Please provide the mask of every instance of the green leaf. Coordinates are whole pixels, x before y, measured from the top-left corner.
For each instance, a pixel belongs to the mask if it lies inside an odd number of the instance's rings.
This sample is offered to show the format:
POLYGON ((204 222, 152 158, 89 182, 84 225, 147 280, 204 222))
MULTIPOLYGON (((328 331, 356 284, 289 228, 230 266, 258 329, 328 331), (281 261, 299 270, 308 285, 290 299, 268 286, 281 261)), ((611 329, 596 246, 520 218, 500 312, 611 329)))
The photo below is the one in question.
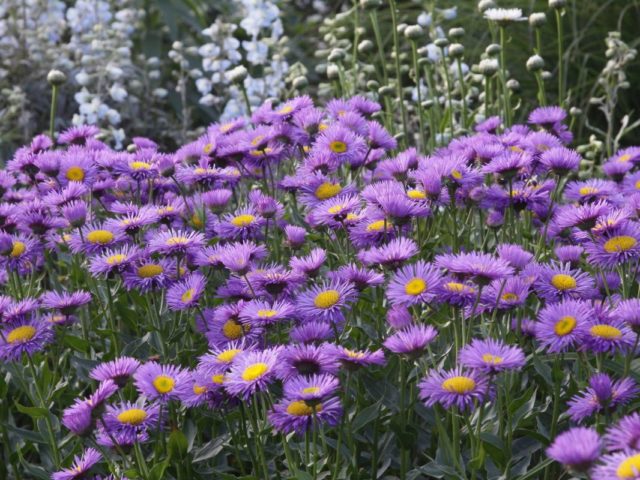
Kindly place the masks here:
POLYGON ((177 457, 181 457, 187 453, 188 447, 188 442, 187 438, 183 432, 179 430, 173 430, 170 435, 167 446, 168 448, 169 458, 177 457))
POLYGON ((38 407, 28 407, 22 405, 16 401, 15 405, 18 411, 27 415, 34 419, 46 417, 49 412, 46 408, 38 407))
POLYGON ((351 425, 352 432, 357 432, 379 416, 379 412, 381 407, 381 401, 379 401, 374 404, 367 407, 360 411, 356 416, 351 425))

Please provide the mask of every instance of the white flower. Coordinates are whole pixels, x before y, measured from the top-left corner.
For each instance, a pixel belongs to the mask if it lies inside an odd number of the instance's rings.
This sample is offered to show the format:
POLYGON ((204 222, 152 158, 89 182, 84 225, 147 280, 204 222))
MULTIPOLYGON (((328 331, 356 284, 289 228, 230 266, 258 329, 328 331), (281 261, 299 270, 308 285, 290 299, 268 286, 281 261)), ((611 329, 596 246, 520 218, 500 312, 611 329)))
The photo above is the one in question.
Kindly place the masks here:
POLYGON ((85 86, 89 84, 90 80, 90 77, 88 73, 83 69, 75 75, 75 79, 77 83, 81 86, 85 86))
POLYGON ((160 98, 164 98, 168 95, 168 91, 166 89, 162 88, 157 88, 153 90, 152 94, 157 97, 160 98))
POLYGON ((423 12, 418 16, 417 21, 418 24, 423 27, 428 27, 430 26, 432 22, 432 18, 431 14, 427 12, 423 12))
POLYGON ((109 89, 109 94, 111 98, 115 101, 119 103, 123 101, 128 96, 128 92, 123 88, 123 86, 115 82, 109 89))
POLYGON ((505 23, 517 21, 527 21, 526 17, 523 17, 523 13, 521 9, 517 8, 510 8, 506 9, 502 8, 491 8, 484 11, 484 16, 486 19, 500 23, 505 23))
POLYGON ((452 20, 456 18, 457 16, 457 7, 453 6, 455 7, 448 8, 441 11, 442 15, 445 20, 452 20))
POLYGON ((213 106, 216 102, 216 100, 214 96, 210 93, 208 93, 201 97, 199 101, 200 104, 206 106, 213 106))

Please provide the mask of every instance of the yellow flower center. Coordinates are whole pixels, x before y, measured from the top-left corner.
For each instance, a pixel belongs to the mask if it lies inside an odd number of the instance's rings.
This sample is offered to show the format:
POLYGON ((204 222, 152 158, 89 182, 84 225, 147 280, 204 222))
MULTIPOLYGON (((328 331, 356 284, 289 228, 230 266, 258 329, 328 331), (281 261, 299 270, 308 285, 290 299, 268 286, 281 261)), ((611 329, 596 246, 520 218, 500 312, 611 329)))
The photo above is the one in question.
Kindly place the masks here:
POLYGON ((206 391, 206 387, 197 385, 194 384, 193 389, 193 393, 197 395, 201 395, 205 393, 206 391))
POLYGON ((201 228, 204 226, 204 222, 203 221, 198 214, 199 213, 194 213, 192 216, 191 221, 193 226, 197 228, 201 228))
POLYGON ((603 324, 599 324, 591 327, 589 332, 594 336, 599 337, 608 340, 613 340, 621 337, 623 332, 619 329, 610 325, 603 324))
POLYGON ((220 132, 225 133, 226 133, 232 129, 233 127, 233 123, 226 123, 228 124, 223 124, 220 128, 220 132))
POLYGON ((519 299, 518 295, 517 295, 513 293, 506 293, 501 296, 502 300, 507 301, 516 301, 519 299))
POLYGON ((336 183, 325 182, 318 186, 315 192, 316 197, 321 200, 325 200, 334 197, 339 194, 342 190, 341 185, 336 183))
POLYGON ((379 232, 385 229, 385 220, 379 220, 369 224, 366 228, 367 232, 379 232))
POLYGON ((254 137, 251 143, 252 146, 256 146, 263 140, 265 136, 263 135, 259 135, 255 137, 254 137))
POLYGON ((346 152, 347 148, 347 146, 345 142, 339 141, 334 141, 329 144, 331 150, 335 153, 342 153, 346 152))
POLYGON ((163 375, 158 375, 153 381, 153 385, 157 392, 161 394, 165 394, 173 391, 175 384, 175 380, 169 376, 163 375))
POLYGON ((520 153, 524 151, 521 147, 516 146, 512 146, 511 145, 510 150, 516 152, 520 152, 520 153))
POLYGON ((594 187, 590 186, 585 186, 579 189, 579 194, 583 196, 594 194, 598 193, 598 189, 594 187))
POLYGON ((237 216, 231 220, 231 222, 234 226, 239 227, 239 228, 248 226, 255 220, 255 216, 250 214, 243 214, 237 216))
POLYGON ((272 149, 268 147, 265 148, 260 150, 252 150, 249 152, 252 156, 257 157, 262 156, 264 155, 272 152, 272 149))
POLYGON ((299 417, 304 416, 309 416, 319 412, 322 410, 322 405, 320 404, 313 406, 314 407, 308 405, 303 401, 298 400, 292 402, 288 405, 286 410, 288 414, 299 417))
POLYGON ((457 293, 461 293, 465 292, 474 293, 474 289, 471 287, 462 283, 456 282, 449 282, 446 284, 446 288, 451 292, 457 293))
POLYGON ((147 417, 147 413, 143 409, 133 408, 124 411, 118 414, 117 418, 119 422, 124 424, 136 426, 141 424, 147 417))
POLYGON ((216 374, 211 377, 213 384, 223 384, 225 380, 225 375, 223 374, 216 374))
POLYGON ((318 130, 321 132, 326 130, 329 126, 329 125, 322 123, 318 125, 318 130))
POLYGON ((442 384, 442 389, 450 393, 465 394, 473 390, 476 386, 476 382, 472 378, 464 376, 456 376, 445 380, 442 384))
POLYGON ((268 309, 259 309, 257 313, 258 317, 263 318, 271 318, 277 315, 278 314, 278 310, 268 309))
POLYGON ((359 215, 353 213, 349 213, 348 215, 347 213, 346 219, 347 221, 354 222, 360 219, 359 215))
POLYGON ((551 280, 551 284, 557 289, 563 291, 572 289, 576 288, 577 284, 576 280, 572 276, 565 274, 555 274, 551 280))
POLYGON ((188 238, 183 236, 176 236, 168 238, 165 242, 167 246, 171 246, 184 245, 188 243, 188 238))
POLYGON ((503 357, 492 355, 494 354, 487 353, 482 355, 482 359, 484 363, 495 365, 501 364, 504 361, 503 357))
POLYGON ((184 303, 186 303, 192 300, 195 292, 196 291, 192 288, 190 288, 183 293, 181 297, 181 301, 184 303))
POLYGON ((214 145, 211 143, 207 143, 205 146, 204 144, 203 151, 206 154, 212 153, 211 152, 213 149, 214 145))
POLYGON ((341 205, 337 205, 330 207, 328 210, 329 213, 333 215, 340 214, 344 209, 345 208, 341 205))
POLYGON ((139 267, 137 271, 138 276, 142 278, 149 278, 157 276, 163 273, 163 266, 156 264, 150 264, 148 265, 144 265, 139 267))
POLYGON ((109 256, 106 260, 107 264, 112 265, 120 264, 126 260, 126 256, 123 254, 116 254, 109 256))
POLYGON ((11 344, 28 342, 30 340, 35 336, 36 332, 36 328, 32 326, 28 325, 24 325, 11 330, 6 337, 7 342, 11 344))
POLYGON ((339 302, 340 298, 340 293, 336 290, 331 289, 321 292, 317 294, 314 300, 314 304, 317 308, 326 309, 331 308, 339 302))
POLYGON ((405 284, 405 293, 409 295, 416 296, 422 294, 426 290, 427 286, 426 282, 422 278, 415 277, 405 284))
POLYGON ((15 258, 20 256, 25 252, 26 248, 26 247, 25 243, 14 239, 12 249, 10 256, 15 258))
POLYGON ((258 379, 265 375, 269 371, 269 367, 266 363, 260 362, 251 365, 246 368, 242 373, 242 379, 246 381, 253 381, 258 379))
POLYGON ((223 363, 229 363, 243 350, 237 349, 229 349, 222 352, 217 355, 217 360, 223 363))
POLYGON ((630 154, 623 154, 625 155, 621 155, 618 159, 619 162, 621 162, 625 163, 632 159, 630 154))
POLYGON ((635 182, 635 188, 639 190, 640 190, 640 180, 639 180, 635 182))
POLYGON ((307 387, 302 390, 303 395, 304 394, 315 394, 319 393, 320 389, 319 387, 307 387))
POLYGON ((360 359, 364 357, 365 356, 363 352, 358 352, 347 349, 345 349, 345 354, 346 352, 347 357, 356 359, 360 359))
POLYGON ((608 253, 617 253, 627 251, 636 246, 637 240, 633 237, 624 235, 610 238, 604 245, 604 250, 608 253))
POLYGON ((452 169, 451 175, 454 179, 459 180, 462 178, 462 173, 456 169, 454 169, 453 171, 452 169))
POLYGON ((420 190, 410 190, 408 191, 407 192, 407 196, 412 199, 417 200, 427 199, 426 198, 426 193, 420 190))
POLYGON ((235 340, 240 338, 244 335, 244 331, 242 325, 231 319, 225 322, 222 328, 222 332, 225 337, 231 340, 235 340))
POLYGON ((85 173, 83 169, 81 167, 77 166, 72 166, 67 170, 66 174, 66 178, 70 181, 76 181, 81 182, 85 177, 85 173))
POLYGON ((130 164, 130 166, 132 169, 137 171, 142 170, 147 170, 151 169, 152 165, 146 162, 140 161, 135 161, 130 164))
POLYGON ((567 335, 571 333, 575 328, 577 324, 576 318, 572 316, 563 316, 556 322, 554 327, 554 331, 558 336, 562 337, 567 335))
POLYGON ((284 114, 292 113, 291 112, 293 111, 293 107, 290 105, 286 105, 279 109, 277 113, 285 115, 284 114))
POLYGON ((86 237, 89 242, 93 244, 101 244, 103 245, 111 242, 114 238, 114 234, 107 230, 95 230, 88 233, 86 237))
POLYGON ((626 458, 625 460, 620 463, 616 471, 616 473, 619 479, 633 479, 637 477, 640 472, 640 454, 636 454, 626 458))

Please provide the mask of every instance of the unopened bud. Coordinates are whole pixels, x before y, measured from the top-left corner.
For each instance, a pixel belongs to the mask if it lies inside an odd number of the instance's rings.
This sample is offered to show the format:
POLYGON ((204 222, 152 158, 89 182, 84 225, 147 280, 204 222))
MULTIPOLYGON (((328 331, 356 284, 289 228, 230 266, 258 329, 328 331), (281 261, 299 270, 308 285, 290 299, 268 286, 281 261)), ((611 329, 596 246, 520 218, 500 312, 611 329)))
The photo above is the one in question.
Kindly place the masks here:
POLYGON ((60 70, 53 69, 49 71, 47 77, 47 81, 50 85, 54 86, 58 86, 63 84, 67 81, 67 76, 60 70))

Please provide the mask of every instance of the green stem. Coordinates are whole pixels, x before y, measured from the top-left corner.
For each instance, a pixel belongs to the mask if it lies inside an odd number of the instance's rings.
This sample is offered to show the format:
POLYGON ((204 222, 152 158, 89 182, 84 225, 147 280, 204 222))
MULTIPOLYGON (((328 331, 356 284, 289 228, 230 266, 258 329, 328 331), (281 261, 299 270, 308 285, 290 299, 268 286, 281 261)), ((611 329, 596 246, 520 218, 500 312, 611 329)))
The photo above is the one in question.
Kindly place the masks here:
POLYGON ((52 85, 51 107, 50 110, 49 133, 50 138, 54 141, 54 130, 55 116, 57 108, 58 89, 57 85, 52 85))

